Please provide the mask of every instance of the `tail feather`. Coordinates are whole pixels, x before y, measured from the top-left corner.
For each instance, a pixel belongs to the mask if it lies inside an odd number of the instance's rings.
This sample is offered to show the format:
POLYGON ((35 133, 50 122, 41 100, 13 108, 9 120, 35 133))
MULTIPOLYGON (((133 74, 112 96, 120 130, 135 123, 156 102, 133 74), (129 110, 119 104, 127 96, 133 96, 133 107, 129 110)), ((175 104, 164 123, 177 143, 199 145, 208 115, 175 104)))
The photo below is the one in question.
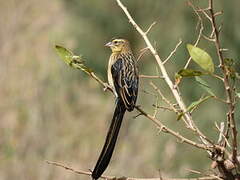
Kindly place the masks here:
POLYGON ((97 180, 103 173, 107 167, 109 163, 112 156, 113 152, 117 139, 121 125, 123 117, 125 113, 126 109, 122 100, 118 99, 115 109, 111 124, 108 131, 104 146, 94 169, 92 173, 92 176, 93 180, 97 180))

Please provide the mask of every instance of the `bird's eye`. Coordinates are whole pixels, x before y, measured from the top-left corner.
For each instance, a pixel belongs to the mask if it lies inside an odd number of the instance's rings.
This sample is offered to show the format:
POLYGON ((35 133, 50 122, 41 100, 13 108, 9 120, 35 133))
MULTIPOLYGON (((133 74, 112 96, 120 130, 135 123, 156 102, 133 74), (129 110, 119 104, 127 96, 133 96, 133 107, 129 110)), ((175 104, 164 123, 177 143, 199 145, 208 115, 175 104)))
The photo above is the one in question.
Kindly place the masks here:
POLYGON ((117 41, 112 42, 116 45, 117 43, 118 45, 118 41, 117 41))

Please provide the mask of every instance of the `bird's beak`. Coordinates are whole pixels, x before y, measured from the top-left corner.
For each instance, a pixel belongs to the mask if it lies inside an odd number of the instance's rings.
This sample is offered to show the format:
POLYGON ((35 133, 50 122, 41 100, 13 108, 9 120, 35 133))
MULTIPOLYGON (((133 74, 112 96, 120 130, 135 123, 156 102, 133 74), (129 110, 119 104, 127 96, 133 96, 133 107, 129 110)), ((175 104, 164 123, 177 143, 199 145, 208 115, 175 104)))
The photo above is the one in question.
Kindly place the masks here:
POLYGON ((113 46, 112 42, 109 42, 104 45, 107 47, 112 47, 113 46))

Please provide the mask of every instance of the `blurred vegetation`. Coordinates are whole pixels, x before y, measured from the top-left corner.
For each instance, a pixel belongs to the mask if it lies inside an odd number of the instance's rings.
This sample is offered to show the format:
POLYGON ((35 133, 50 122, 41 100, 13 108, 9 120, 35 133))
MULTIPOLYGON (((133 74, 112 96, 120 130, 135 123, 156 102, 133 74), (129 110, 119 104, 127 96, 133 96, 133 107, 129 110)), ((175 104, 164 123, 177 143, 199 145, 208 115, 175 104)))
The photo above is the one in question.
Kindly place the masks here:
MULTIPOLYGON (((114 37, 123 37, 130 40, 136 53, 144 47, 144 43, 139 35, 135 31, 114 1, 78 0, 54 0, 50 1, 24 0, 0 0, 0 55, 1 59, 0 74, 0 100, 0 180, 53 179, 89 179, 89 177, 77 176, 62 169, 50 166, 45 163, 46 159, 65 163, 79 169, 88 169, 94 166, 102 146, 114 104, 113 97, 108 93, 104 93, 98 84, 87 78, 82 72, 69 68, 59 60, 53 48, 55 44, 62 44, 80 54, 88 60, 88 64, 106 81, 106 68, 110 51, 103 46, 107 42, 114 37)), ((113 175, 120 175, 140 177, 147 177, 158 176, 158 169, 162 170, 163 176, 192 176, 186 170, 186 168, 205 170, 209 168, 209 162, 206 154, 198 150, 177 142, 176 139, 158 132, 151 122, 141 117, 133 118, 138 112, 134 112, 126 116, 116 150, 111 164, 106 173, 113 175)), ((167 66, 173 79, 175 72, 182 68, 188 57, 185 43, 193 43, 197 36, 196 25, 196 17, 184 1, 170 1, 166 0, 158 1, 151 0, 145 1, 131 1, 125 1, 125 3, 137 22, 146 29, 154 21, 158 21, 150 33, 150 39, 156 42, 157 48, 163 58, 168 56, 180 37, 184 42, 172 60, 167 66)), ((222 40, 224 47, 229 49, 227 56, 234 59, 239 67, 240 48, 240 22, 239 1, 223 1, 216 1, 218 10, 224 10, 224 16, 219 19, 219 23, 223 22, 222 35, 222 40)), ((203 131, 214 139, 217 139, 214 122, 224 120, 225 116, 224 105, 210 100, 199 108, 194 115, 198 124, 203 131)), ((181 84, 184 98, 188 104, 202 96, 203 90, 189 78, 181 84)), ((155 101, 155 97, 143 92, 143 90, 154 92, 148 85, 148 80, 142 80, 139 101, 137 101, 152 113, 152 105, 155 101)), ((141 73, 148 74, 156 74, 156 65, 152 57, 147 53, 139 63, 141 73)), ((184 130, 181 122, 176 123, 175 115, 160 111, 159 116, 161 120, 180 132, 184 130)), ((210 54, 217 66, 216 54, 208 42, 202 41, 199 46, 210 54)), ((224 92, 221 85, 211 79, 206 79, 217 94, 222 96, 224 92)), ((166 86, 159 81, 154 81, 168 93, 166 86)), ((198 67, 191 63, 191 67, 198 67)), ((188 131, 183 133, 188 135, 188 131)))

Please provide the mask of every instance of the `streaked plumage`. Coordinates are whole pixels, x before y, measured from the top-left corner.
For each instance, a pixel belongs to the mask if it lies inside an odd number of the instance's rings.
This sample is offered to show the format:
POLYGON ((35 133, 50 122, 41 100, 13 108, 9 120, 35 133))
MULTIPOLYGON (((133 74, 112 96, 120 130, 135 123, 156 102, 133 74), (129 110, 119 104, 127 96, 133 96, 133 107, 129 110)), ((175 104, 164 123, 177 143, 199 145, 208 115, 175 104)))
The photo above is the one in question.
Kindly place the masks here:
POLYGON ((133 110, 137 99, 138 89, 138 81, 139 83, 138 72, 136 62, 131 50, 130 45, 128 41, 124 39, 115 39, 105 45, 110 47, 112 51, 109 61, 108 66, 108 81, 110 85, 114 89, 114 93, 117 99, 117 101, 112 121, 110 126, 108 132, 103 148, 92 174, 92 179, 96 180, 100 177, 107 167, 110 161, 114 148, 120 128, 123 117, 125 112, 133 110))

